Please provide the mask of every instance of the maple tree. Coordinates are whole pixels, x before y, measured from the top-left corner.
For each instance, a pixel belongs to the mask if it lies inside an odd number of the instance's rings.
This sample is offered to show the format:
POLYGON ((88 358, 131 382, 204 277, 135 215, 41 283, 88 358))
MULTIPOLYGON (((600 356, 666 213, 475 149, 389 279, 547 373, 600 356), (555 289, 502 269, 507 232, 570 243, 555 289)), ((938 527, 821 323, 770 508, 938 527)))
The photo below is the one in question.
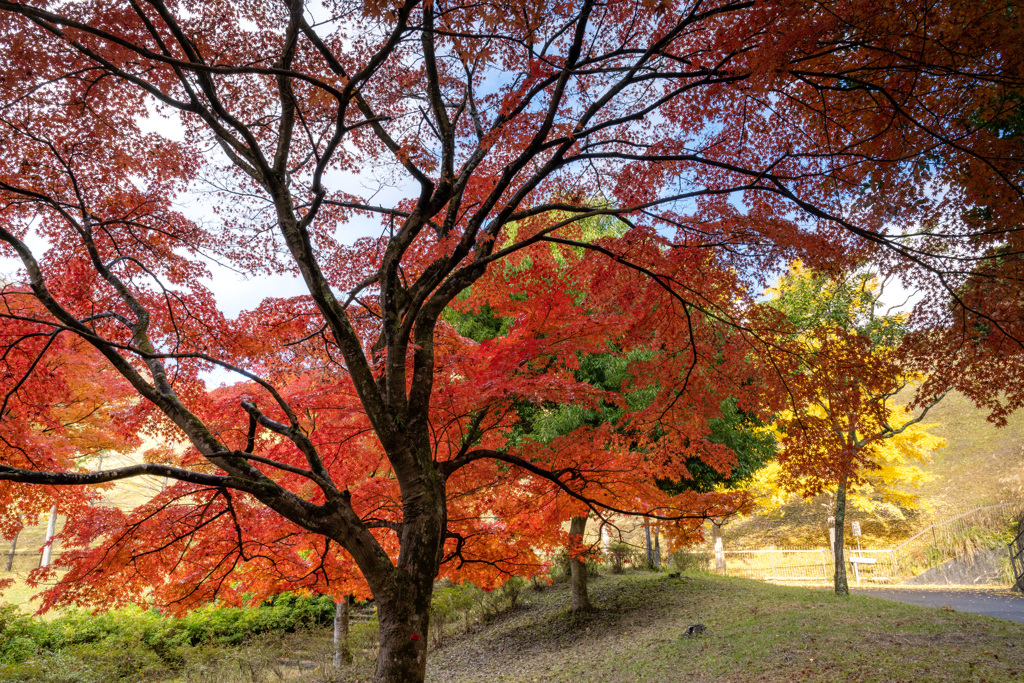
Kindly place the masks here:
MULTIPOLYGON (((86 471, 94 467, 96 459, 109 452, 126 452, 138 446, 137 426, 122 419, 129 402, 130 388, 103 363, 93 348, 79 340, 40 328, 31 321, 40 311, 37 301, 23 292, 7 292, 0 295, 5 321, 2 331, 4 352, 0 360, 0 381, 5 390, 0 400, 0 412, 5 423, 1 438, 7 466, 45 470, 86 471), (30 376, 44 381, 29 381, 30 376)), ((43 514, 48 514, 51 530, 57 514, 79 519, 98 498, 97 491, 79 488, 70 491, 3 481, 0 485, 0 535, 12 539, 6 567, 11 572, 18 537, 23 527, 36 525, 43 514)), ((3 579, 0 588, 10 585, 14 579, 3 579)))
POLYGON ((857 272, 841 277, 823 277, 795 262, 774 288, 772 305, 783 311, 796 326, 803 360, 789 385, 795 397, 790 407, 777 416, 781 448, 777 476, 783 489, 810 497, 828 490, 834 491, 835 536, 833 543, 835 593, 849 594, 844 558, 847 497, 852 489, 862 501, 868 489, 890 500, 907 499, 893 484, 916 482, 923 474, 909 461, 922 460, 942 442, 926 433, 919 423, 945 393, 929 398, 916 412, 907 406, 893 407, 892 400, 922 378, 906 365, 900 351, 905 335, 905 314, 886 311, 881 301, 884 286, 873 272, 857 272))
MULTIPOLYGON (((611 454, 637 467, 636 473, 648 471, 646 488, 626 483, 636 475, 607 469, 599 481, 620 512, 652 509, 669 494, 678 494, 654 475, 663 469, 649 469, 652 462, 682 478, 728 476, 740 464, 730 451, 717 446, 714 437, 724 423, 711 403, 700 411, 676 390, 666 395, 660 382, 677 388, 681 382, 720 392, 724 389, 718 382, 684 378, 678 354, 665 354, 659 334, 671 330, 650 322, 652 300, 612 301, 621 320, 606 319, 600 327, 591 324, 604 298, 578 289, 580 277, 594 265, 593 255, 585 250, 551 245, 530 250, 492 281, 482 281, 445 314, 457 332, 476 342, 499 344, 509 349, 520 343, 509 337, 513 334, 530 337, 537 357, 534 382, 522 393, 511 384, 505 387, 510 428, 502 435, 504 451, 561 452, 578 459, 581 439, 594 466, 611 454), (530 326, 517 311, 529 300, 543 301, 543 315, 530 326), (564 307, 556 317, 548 306, 563 297, 564 307), (581 312, 589 322, 584 339, 578 326, 581 312), (710 437, 695 447, 689 440, 702 434, 710 437), (563 386, 571 381, 569 394, 546 387, 563 386)), ((556 526, 547 533, 567 546, 573 611, 589 611, 586 559, 593 555, 594 547, 582 539, 592 511, 603 535, 619 521, 611 515, 556 491, 551 495, 530 500, 531 515, 545 509, 544 518, 556 526), (568 523, 567 536, 556 531, 568 523)), ((592 218, 579 221, 579 239, 588 242, 605 236, 614 245, 623 231, 605 221, 592 218)), ((750 506, 744 495, 718 496, 689 497, 724 516, 750 506)), ((677 541, 695 537, 696 523, 673 526, 677 541)), ((745 372, 749 362, 738 355, 723 372, 745 372)), ((699 487, 691 490, 712 493, 699 487)))
MULTIPOLYGON (((235 601, 289 587, 375 597, 380 619, 379 681, 423 680, 432 581, 457 570, 485 584, 544 566, 539 555, 566 514, 642 513, 687 535, 701 519, 741 507, 740 494, 665 493, 653 480, 682 478, 689 456, 726 472, 734 457, 702 439, 722 400, 734 395, 741 410, 767 414, 784 401, 793 355, 777 316, 755 302, 770 272, 797 256, 813 268, 840 270, 869 257, 923 290, 915 359, 939 383, 950 367, 980 402, 993 375, 1006 376, 1009 410, 1024 400, 1024 364, 992 363, 991 352, 1020 355, 1020 139, 1003 133, 1023 84, 1019 11, 1013 2, 624 1, 563 3, 359 2, 62 2, 1 0, 0 7, 0 243, 23 267, 4 292, 38 302, 28 319, 0 313, 3 324, 78 342, 134 397, 114 418, 158 440, 146 463, 88 474, 59 461, 27 462, 5 447, 0 480, 67 488, 153 473, 179 482, 133 512, 87 509, 65 531, 67 577, 46 599, 106 606, 143 594, 185 608, 216 596, 235 601), (581 353, 606 352, 609 339, 659 354, 643 367, 658 395, 635 417, 632 435, 586 425, 549 443, 509 444, 521 401, 593 404, 605 397, 572 375, 581 353), (215 262, 249 275, 294 274, 309 294, 261 301, 231 319, 203 281, 215 262), (456 333, 442 316, 468 289, 514 323, 503 338, 481 344, 456 333), (614 215, 629 228, 618 238, 583 239, 578 221, 614 215), (207 216, 187 216, 178 203, 200 178, 214 198, 207 216), (381 237, 346 240, 346 226, 380 220, 381 237), (552 243, 586 253, 570 270, 550 256, 552 243), (216 367, 242 380, 209 392, 203 377, 216 367), (674 411, 673 430, 654 440, 643 427, 674 411), (141 127, 165 118, 182 128, 181 140, 141 127)), ((7 391, 48 393, 51 380, 37 364, 4 381, 7 391)))

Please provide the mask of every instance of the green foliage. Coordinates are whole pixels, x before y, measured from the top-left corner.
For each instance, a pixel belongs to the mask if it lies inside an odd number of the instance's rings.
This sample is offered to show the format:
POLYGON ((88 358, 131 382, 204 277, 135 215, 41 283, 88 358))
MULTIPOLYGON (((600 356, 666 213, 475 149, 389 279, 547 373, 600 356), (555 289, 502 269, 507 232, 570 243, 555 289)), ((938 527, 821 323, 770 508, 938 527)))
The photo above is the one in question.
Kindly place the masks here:
POLYGON ((108 665, 120 656, 123 660, 117 667, 143 670, 160 662, 173 666, 182 664, 184 650, 201 644, 238 645, 259 634, 293 632, 298 629, 329 625, 334 618, 334 600, 327 596, 298 596, 285 593, 257 608, 206 607, 192 612, 180 619, 162 616, 154 610, 129 609, 93 614, 78 610, 68 612, 49 622, 21 614, 15 606, 0 607, 0 665, 19 664, 38 654, 46 658, 76 652, 83 655, 95 649, 113 653, 108 665))
POLYGON ((477 311, 459 311, 449 308, 444 311, 443 318, 462 336, 478 342, 487 341, 503 336, 508 333, 512 319, 497 315, 489 305, 485 304, 477 311))
POLYGON ((790 265, 789 272, 781 277, 777 286, 769 292, 776 296, 766 303, 784 314, 798 334, 813 330, 833 327, 856 333, 870 340, 873 346, 896 348, 906 332, 905 317, 900 315, 879 315, 880 301, 885 285, 873 272, 858 272, 836 277, 809 270, 797 261, 790 265))
POLYGON ((670 554, 669 560, 671 565, 676 571, 703 572, 708 572, 711 564, 711 558, 709 553, 689 551, 684 549, 670 554))
POLYGON ((464 632, 469 632, 473 624, 487 624, 500 615, 517 609, 522 594, 529 583, 521 577, 512 576, 500 587, 488 593, 470 582, 454 583, 445 581, 435 586, 431 606, 431 630, 432 644, 436 647, 441 645, 446 635, 446 629, 460 628, 464 632))
POLYGON ((688 458, 685 465, 692 478, 677 481, 657 480, 659 488, 675 495, 684 491, 710 492, 719 487, 738 489, 748 484, 756 472, 774 459, 777 454, 777 443, 775 437, 762 421, 752 414, 738 409, 735 398, 729 397, 720 404, 722 416, 709 421, 711 432, 706 440, 726 446, 735 453, 737 461, 728 477, 698 458, 688 458))
POLYGON ((631 364, 648 360, 654 355, 648 351, 638 350, 623 354, 613 352, 583 355, 579 357, 579 367, 573 372, 576 379, 606 391, 621 394, 627 405, 607 401, 597 408, 587 408, 574 404, 565 404, 545 406, 529 414, 529 419, 524 421, 520 437, 546 442, 567 434, 585 425, 597 426, 605 422, 617 424, 627 410, 637 410, 646 407, 656 396, 658 388, 654 386, 633 387, 631 364))

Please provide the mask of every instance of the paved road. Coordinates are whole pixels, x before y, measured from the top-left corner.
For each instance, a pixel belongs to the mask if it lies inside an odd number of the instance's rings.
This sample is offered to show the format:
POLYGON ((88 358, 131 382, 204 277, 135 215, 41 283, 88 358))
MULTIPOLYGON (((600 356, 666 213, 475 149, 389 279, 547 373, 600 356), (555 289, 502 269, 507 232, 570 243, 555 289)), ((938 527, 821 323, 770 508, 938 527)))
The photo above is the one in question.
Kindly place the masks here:
POLYGON ((949 606, 958 611, 969 612, 1024 623, 1024 595, 1003 590, 977 589, 968 588, 963 590, 898 588, 888 589, 851 589, 855 593, 919 605, 936 607, 949 606))

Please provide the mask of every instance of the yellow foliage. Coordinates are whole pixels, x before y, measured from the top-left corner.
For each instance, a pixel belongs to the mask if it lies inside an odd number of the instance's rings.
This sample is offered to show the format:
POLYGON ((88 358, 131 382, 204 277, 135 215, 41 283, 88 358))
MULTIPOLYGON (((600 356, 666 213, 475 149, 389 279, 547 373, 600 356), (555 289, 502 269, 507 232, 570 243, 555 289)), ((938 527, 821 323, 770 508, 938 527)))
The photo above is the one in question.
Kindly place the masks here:
MULTIPOLYGON (((903 510, 919 509, 920 500, 915 491, 920 485, 935 478, 920 467, 930 462, 933 451, 946 445, 945 440, 928 432, 935 425, 916 423, 908 426, 895 436, 873 442, 866 446, 868 459, 878 467, 857 472, 864 482, 850 487, 847 493, 847 504, 880 519, 903 519, 903 510)), ((792 491, 801 489, 799 482, 787 480, 785 468, 776 460, 757 472, 752 481, 750 491, 756 497, 756 513, 770 516, 779 514, 784 507, 800 496, 792 491)), ((896 429, 903 427, 913 416, 903 407, 889 407, 889 422, 896 429)))

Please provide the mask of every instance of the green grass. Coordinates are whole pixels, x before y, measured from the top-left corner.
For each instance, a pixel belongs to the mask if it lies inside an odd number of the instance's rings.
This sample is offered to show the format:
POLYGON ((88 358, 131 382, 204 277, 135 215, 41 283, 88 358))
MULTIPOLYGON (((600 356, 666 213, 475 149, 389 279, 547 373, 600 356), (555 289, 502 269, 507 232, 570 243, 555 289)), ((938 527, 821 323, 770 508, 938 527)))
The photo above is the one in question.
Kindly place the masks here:
POLYGON ((809 681, 1024 681, 1024 625, 940 609, 924 608, 856 595, 841 599, 824 590, 774 586, 751 581, 694 574, 673 580, 662 574, 629 573, 596 580, 592 585, 597 612, 579 619, 563 611, 569 599, 564 588, 527 596, 531 604, 494 625, 456 641, 430 656, 428 680, 439 682, 492 681, 654 681, 677 680, 738 682, 809 681), (687 625, 705 623, 708 633, 691 639, 684 636, 687 625))

